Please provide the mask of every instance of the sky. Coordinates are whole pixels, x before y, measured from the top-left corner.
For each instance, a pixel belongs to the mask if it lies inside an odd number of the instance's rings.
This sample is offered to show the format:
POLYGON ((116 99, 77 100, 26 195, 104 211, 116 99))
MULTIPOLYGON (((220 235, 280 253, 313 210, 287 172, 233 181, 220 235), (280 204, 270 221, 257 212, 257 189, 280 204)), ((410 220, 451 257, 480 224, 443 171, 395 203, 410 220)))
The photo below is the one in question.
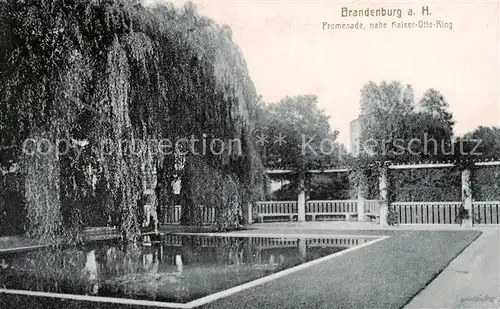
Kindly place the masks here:
POLYGON ((463 134, 480 125, 500 125, 499 34, 499 1, 394 1, 390 2, 366 1, 290 1, 194 1, 200 14, 210 17, 218 23, 228 25, 232 30, 234 42, 240 46, 256 89, 266 102, 274 102, 286 96, 306 94, 317 94, 321 108, 329 115, 332 128, 339 130, 339 141, 349 146, 349 122, 359 115, 360 88, 367 82, 397 81, 412 85, 417 101, 429 87, 439 90, 449 104, 455 120, 455 134, 463 134), (402 9, 403 17, 341 17, 342 6, 348 9, 402 9), (416 22, 420 20, 435 23, 439 21, 451 23, 452 28, 427 28, 405 29, 392 28, 392 22, 416 22), (365 30, 329 30, 322 28, 325 22, 329 24, 363 22, 365 30), (381 21, 387 23, 387 29, 370 29, 369 23, 381 21), (431 15, 422 15, 422 6, 427 6, 431 15), (416 15, 407 16, 408 9, 413 9, 416 15))

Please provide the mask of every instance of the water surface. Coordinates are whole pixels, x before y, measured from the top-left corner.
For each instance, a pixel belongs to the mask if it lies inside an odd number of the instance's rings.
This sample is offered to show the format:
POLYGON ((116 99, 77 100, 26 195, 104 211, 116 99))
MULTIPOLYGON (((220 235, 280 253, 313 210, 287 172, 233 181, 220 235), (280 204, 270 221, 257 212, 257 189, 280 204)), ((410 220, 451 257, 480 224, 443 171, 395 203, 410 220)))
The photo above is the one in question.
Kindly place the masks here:
POLYGON ((4 254, 0 256, 0 288, 104 296, 185 303, 268 275, 366 242, 372 239, 276 238, 225 237, 171 234, 156 238, 151 244, 136 243, 124 244, 112 241, 105 241, 90 243, 84 246, 55 249, 41 249, 25 252, 4 254))

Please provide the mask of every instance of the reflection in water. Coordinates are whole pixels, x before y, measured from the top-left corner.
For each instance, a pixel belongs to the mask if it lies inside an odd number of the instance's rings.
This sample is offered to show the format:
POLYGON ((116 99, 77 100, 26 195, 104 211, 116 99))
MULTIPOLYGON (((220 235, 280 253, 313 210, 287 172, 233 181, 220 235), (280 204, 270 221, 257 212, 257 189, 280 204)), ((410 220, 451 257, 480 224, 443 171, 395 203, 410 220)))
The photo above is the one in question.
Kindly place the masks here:
POLYGON ((237 267, 241 265, 243 263, 244 249, 244 240, 239 240, 241 241, 237 241, 233 244, 231 246, 229 250, 229 256, 228 254, 229 260, 230 262, 237 267))
POLYGON ((298 248, 299 254, 301 261, 305 261, 306 259, 307 252, 306 243, 306 239, 302 238, 297 240, 298 244, 298 248))
POLYGON ((269 265, 274 265, 275 263, 274 257, 276 257, 272 254, 271 253, 269 260, 269 265))
POLYGON ((83 275, 86 279, 86 280, 91 286, 90 294, 94 294, 94 295, 98 293, 98 278, 97 265, 95 253, 95 249, 86 254, 88 255, 87 256, 85 266, 83 270, 83 275))
POLYGON ((125 244, 110 242, 91 243, 84 247, 74 247, 55 250, 47 249, 2 256, 0 267, 0 280, 5 288, 55 292, 84 294, 179 302, 185 302, 262 277, 274 272, 342 250, 348 247, 362 243, 367 240, 258 238, 213 237, 165 235, 161 242, 146 246, 130 243, 125 244))
POLYGON ((10 266, 6 263, 5 259, 2 259, 2 261, 0 265, 1 270, 2 269, 5 269, 10 266))
POLYGON ((182 273, 183 267, 182 256, 178 254, 177 254, 175 258, 175 262, 177 267, 177 271, 180 275, 182 273))

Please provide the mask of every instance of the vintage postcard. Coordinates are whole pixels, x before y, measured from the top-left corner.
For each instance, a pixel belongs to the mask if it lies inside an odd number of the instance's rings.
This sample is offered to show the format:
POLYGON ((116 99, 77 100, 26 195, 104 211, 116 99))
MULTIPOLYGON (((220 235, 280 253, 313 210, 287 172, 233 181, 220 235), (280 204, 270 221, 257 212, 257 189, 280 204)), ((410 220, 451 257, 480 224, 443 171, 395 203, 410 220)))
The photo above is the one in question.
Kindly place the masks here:
POLYGON ((15 308, 223 308, 356 308, 500 308, 500 2, 491 0, 310 1, 284 0, 192 0, 0 0, 0 309, 15 308))

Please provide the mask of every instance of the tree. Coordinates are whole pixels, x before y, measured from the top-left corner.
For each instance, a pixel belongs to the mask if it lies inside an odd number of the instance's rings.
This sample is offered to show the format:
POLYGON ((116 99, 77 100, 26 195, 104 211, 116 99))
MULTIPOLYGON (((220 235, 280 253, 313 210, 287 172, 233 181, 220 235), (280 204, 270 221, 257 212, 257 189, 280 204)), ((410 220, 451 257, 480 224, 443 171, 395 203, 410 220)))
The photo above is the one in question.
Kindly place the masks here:
POLYGON ((449 104, 445 100, 443 96, 440 92, 436 90, 431 88, 426 91, 423 96, 419 103, 420 108, 423 113, 428 114, 440 124, 444 134, 448 137, 453 135, 453 127, 454 123, 452 114, 449 111, 449 104))
POLYGON ((496 126, 488 127, 484 126, 480 126, 474 130, 464 135, 464 138, 474 140, 474 146, 478 145, 474 152, 482 159, 488 158, 489 159, 498 159, 500 156, 500 127, 494 127, 496 126))
POLYGON ((373 82, 369 82, 362 87, 361 92, 361 111, 360 115, 361 125, 361 150, 368 151, 369 153, 389 159, 394 158, 399 149, 394 145, 397 139, 407 140, 411 134, 409 129, 408 117, 414 110, 414 96, 413 91, 410 85, 403 86, 400 82, 382 83, 378 85, 373 82))
MULTIPOLYGON (((378 85, 373 82, 369 82, 361 89, 361 149, 366 151, 356 159, 359 163, 352 166, 359 166, 358 171, 351 176, 354 186, 361 182, 367 182, 368 187, 372 187, 376 179, 377 171, 372 167, 386 161, 391 161, 397 163, 410 163, 428 160, 452 160, 457 159, 452 155, 454 146, 452 142, 453 124, 452 114, 448 110, 449 106, 440 92, 433 89, 427 90, 417 105, 415 101, 413 91, 410 85, 403 86, 400 82, 382 83, 378 85)), ((441 198, 454 200, 456 196, 456 190, 448 189, 459 185, 457 177, 446 177, 451 172, 446 170, 433 170, 418 174, 408 171, 402 171, 392 172, 390 184, 395 188, 391 192, 395 194, 389 199, 404 200, 433 200, 441 198)))
POLYGON ((259 119, 257 127, 257 137, 267 137, 266 143, 262 143, 261 151, 265 160, 265 165, 269 167, 287 167, 299 172, 312 168, 317 168, 339 160, 338 154, 343 149, 336 141, 339 131, 331 131, 328 117, 323 110, 319 108, 316 95, 304 95, 293 97, 286 97, 278 102, 260 106, 259 119), (283 138, 280 143, 280 137, 283 138))
MULTIPOLYGON (((174 205, 170 183, 176 177, 193 177, 193 166, 206 166, 199 173, 220 175, 218 184, 227 185, 228 191, 238 196, 239 201, 225 204, 210 196, 205 197, 221 216, 235 212, 227 210, 254 200, 263 176, 263 169, 252 138, 256 93, 240 50, 232 41, 230 31, 199 15, 191 4, 178 9, 169 4, 148 9, 131 0, 87 1, 9 1, 0 2, 0 134, 2 145, 12 145, 15 150, 2 157, 1 164, 21 163, 28 220, 28 233, 52 241, 74 227, 81 227, 79 220, 98 188, 107 188, 101 194, 104 216, 112 215, 127 239, 134 239, 139 233, 140 201, 146 188, 153 184, 152 177, 156 169, 160 186, 154 190, 158 195, 158 206, 174 205), (201 137, 224 139, 240 139, 243 152, 237 153, 208 154, 202 157, 192 154, 185 156, 186 171, 177 171, 175 155, 142 149, 139 153, 131 153, 135 141, 169 140, 174 143, 182 138, 201 137), (27 138, 48 140, 53 145, 59 140, 85 140, 89 145, 79 148, 73 146, 67 157, 49 156, 28 156, 22 151, 23 143, 27 138), (115 147, 109 152, 102 149, 105 142, 115 147), (128 142, 122 150, 122 141, 128 142)), ((199 195, 219 194, 215 192, 193 190, 196 181, 186 178, 182 187, 184 222, 191 225, 198 210, 199 195)), ((222 224, 235 221, 227 216, 218 221, 222 224)))
MULTIPOLYGON (((472 147, 476 148, 472 154, 473 159, 476 161, 486 160, 490 159, 497 160, 500 158, 500 127, 491 126, 493 127, 480 126, 473 131, 464 135, 464 138, 472 142, 472 147)), ((474 192, 473 196, 474 200, 483 201, 500 200, 500 170, 498 166, 482 166, 474 169, 472 175, 472 182, 474 185, 474 192)))
POLYGON ((449 112, 449 105, 445 100, 442 94, 438 91, 434 89, 429 89, 424 94, 418 105, 419 111, 417 121, 419 127, 415 130, 421 133, 416 136, 423 141, 432 139, 437 141, 437 145, 433 142, 428 142, 427 145, 423 145, 425 148, 422 153, 422 158, 427 159, 439 159, 437 160, 450 159, 449 156, 453 147, 452 142, 454 121, 451 112, 449 112))
POLYGON ((285 177, 292 181, 276 193, 277 199, 296 197, 296 189, 299 185, 311 188, 316 185, 314 180, 308 175, 307 170, 312 169, 318 169, 340 164, 346 151, 344 147, 336 141, 338 135, 338 131, 332 131, 329 124, 329 117, 318 105, 318 98, 314 95, 303 95, 292 97, 286 97, 278 102, 266 105, 261 102, 257 114, 257 124, 256 137, 261 141, 260 153, 265 166, 269 168, 284 168, 293 170, 293 175, 287 174, 285 177))
POLYGON ((427 90, 418 104, 415 103, 413 91, 410 85, 403 86, 398 82, 387 83, 383 82, 379 85, 369 81, 361 90, 361 118, 362 136, 361 141, 364 149, 373 154, 380 157, 380 160, 389 160, 399 162, 418 161, 426 159, 443 159, 447 153, 451 153, 451 143, 454 122, 451 114, 448 110, 449 106, 440 92, 434 89, 427 90))

